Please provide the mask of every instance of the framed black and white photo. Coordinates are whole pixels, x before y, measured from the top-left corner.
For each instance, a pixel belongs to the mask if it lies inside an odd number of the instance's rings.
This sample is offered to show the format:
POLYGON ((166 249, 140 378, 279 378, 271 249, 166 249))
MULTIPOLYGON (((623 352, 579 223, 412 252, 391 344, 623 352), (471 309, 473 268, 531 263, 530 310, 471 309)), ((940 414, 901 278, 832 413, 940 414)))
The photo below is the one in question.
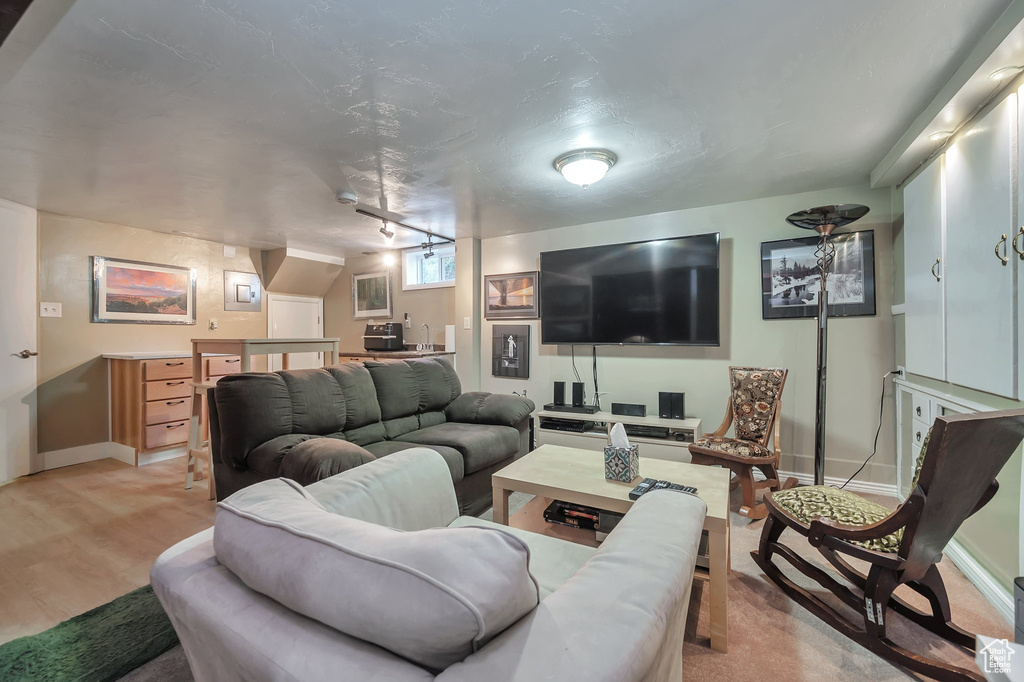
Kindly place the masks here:
POLYGON ((376 318, 391 319, 393 315, 393 303, 391 270, 377 272, 352 275, 352 287, 354 319, 367 319, 376 318))
MULTIPOLYGON (((816 252, 820 237, 809 237, 761 243, 762 297, 762 319, 803 318, 816 318, 820 283, 816 252)), ((835 257, 828 275, 829 317, 874 315, 876 310, 873 230, 837 234, 833 239, 836 249, 835 257)))
POLYGON ((495 325, 492 329, 492 376, 529 379, 530 343, 530 325, 495 325))
POLYGON ((485 319, 533 319, 539 317, 539 271, 484 276, 485 314, 485 319))

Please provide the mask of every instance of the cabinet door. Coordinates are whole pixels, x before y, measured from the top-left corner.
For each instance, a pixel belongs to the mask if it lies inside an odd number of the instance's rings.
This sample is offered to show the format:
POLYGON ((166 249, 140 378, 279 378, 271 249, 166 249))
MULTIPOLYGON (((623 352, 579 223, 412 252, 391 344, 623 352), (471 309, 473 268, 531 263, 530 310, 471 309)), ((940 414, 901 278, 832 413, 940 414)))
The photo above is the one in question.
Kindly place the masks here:
POLYGON ((947 377, 950 382, 1007 397, 1016 397, 1017 379, 1014 361, 1016 345, 1015 264, 1013 259, 1001 262, 1005 234, 1012 238, 1016 217, 1017 102, 1013 93, 988 114, 946 152, 946 258, 945 281, 946 309, 947 377))
POLYGON ((941 380, 946 379, 944 287, 942 276, 944 265, 943 243, 945 228, 945 209, 943 157, 939 157, 904 188, 905 220, 904 224, 905 280, 906 367, 909 372, 941 380))

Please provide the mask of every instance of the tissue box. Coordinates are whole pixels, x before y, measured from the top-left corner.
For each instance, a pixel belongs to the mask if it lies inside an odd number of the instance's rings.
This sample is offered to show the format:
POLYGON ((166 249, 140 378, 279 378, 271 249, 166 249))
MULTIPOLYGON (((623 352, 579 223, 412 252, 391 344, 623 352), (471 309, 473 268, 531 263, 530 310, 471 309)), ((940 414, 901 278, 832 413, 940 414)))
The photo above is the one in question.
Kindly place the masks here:
POLYGON ((618 448, 608 444, 604 450, 605 472, 606 479, 630 483, 639 476, 639 464, 638 445, 633 445, 628 448, 618 448))

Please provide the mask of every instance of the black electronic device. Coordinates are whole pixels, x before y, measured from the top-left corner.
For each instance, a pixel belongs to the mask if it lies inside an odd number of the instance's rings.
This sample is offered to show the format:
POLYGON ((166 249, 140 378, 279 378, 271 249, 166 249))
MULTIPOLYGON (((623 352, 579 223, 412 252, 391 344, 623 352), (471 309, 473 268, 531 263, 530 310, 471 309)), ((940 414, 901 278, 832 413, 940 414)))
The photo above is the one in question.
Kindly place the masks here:
POLYGON ((572 382, 572 407, 584 407, 584 384, 581 382, 572 382))
POLYGON ((401 323, 388 322, 380 324, 367 324, 363 335, 364 349, 368 351, 404 351, 403 336, 403 329, 401 323))
POLYGON ((671 394, 671 419, 685 419, 685 394, 675 392, 671 394))
POLYGON ((641 404, 615 403, 611 403, 611 410, 612 414, 627 416, 631 416, 642 417, 646 416, 646 406, 641 404))
POLYGON ((540 255, 540 296, 541 340, 543 344, 615 344, 719 346, 720 340, 719 233, 545 252, 540 255))
POLYGON ((665 419, 685 419, 685 393, 673 392, 659 392, 659 417, 665 419))
POLYGON ((545 429, 581 433, 587 432, 595 427, 595 421, 572 419, 566 419, 550 417, 540 417, 540 428, 545 429))
POLYGON ((657 480, 650 478, 645 478, 642 482, 635 487, 628 495, 631 500, 636 500, 643 495, 653 490, 659 490, 664 489, 696 495, 697 491, 695 487, 673 483, 663 480, 657 480))
POLYGON ((561 406, 565 404, 565 381, 554 381, 553 398, 553 404, 557 406, 561 406))
POLYGON ((628 424, 623 424, 624 429, 627 436, 641 437, 663 439, 668 439, 670 435, 670 431, 668 427, 646 425, 628 424))
POLYGON ((659 392, 659 409, 658 414, 661 419, 671 419, 671 393, 665 392, 659 392))
POLYGON ((598 411, 596 407, 584 405, 579 406, 565 405, 557 405, 552 403, 544 405, 544 410, 550 411, 571 413, 578 414, 594 414, 598 411))

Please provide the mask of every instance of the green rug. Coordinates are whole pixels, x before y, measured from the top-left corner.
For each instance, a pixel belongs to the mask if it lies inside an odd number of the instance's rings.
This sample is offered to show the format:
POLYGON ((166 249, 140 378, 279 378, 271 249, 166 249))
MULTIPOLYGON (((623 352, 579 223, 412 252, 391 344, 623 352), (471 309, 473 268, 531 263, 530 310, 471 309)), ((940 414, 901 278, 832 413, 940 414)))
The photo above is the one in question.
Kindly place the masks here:
POLYGON ((147 585, 34 636, 23 637, 0 646, 0 680, 7 682, 19 681, 46 682, 104 682, 116 680, 178 644, 176 633, 151 587, 147 585))

